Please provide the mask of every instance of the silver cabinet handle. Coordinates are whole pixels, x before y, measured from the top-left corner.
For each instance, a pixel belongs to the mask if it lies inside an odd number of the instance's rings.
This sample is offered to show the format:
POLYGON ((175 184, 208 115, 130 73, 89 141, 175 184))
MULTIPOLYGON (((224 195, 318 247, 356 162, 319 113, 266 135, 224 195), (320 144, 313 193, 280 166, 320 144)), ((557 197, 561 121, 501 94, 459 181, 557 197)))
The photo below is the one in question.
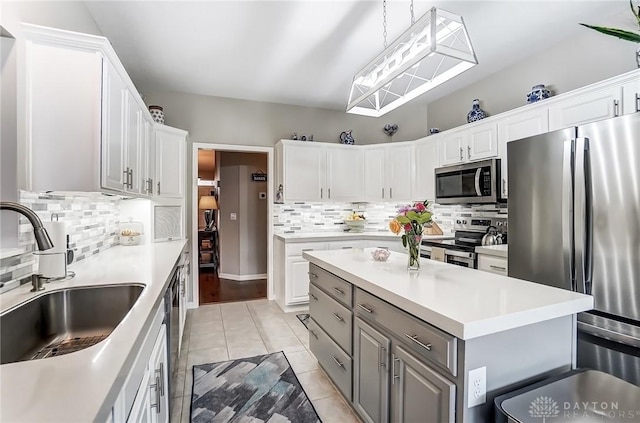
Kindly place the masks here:
POLYGON ((462 162, 463 158, 463 149, 464 148, 460 147, 460 159, 462 162))
POLYGON ((323 197, 323 189, 322 187, 320 191, 321 196, 321 200, 323 197))
POLYGON ((318 299, 313 293, 309 293, 309 297, 310 295, 314 300, 318 301, 318 299))
POLYGON ((378 371, 380 374, 381 368, 386 366, 385 356, 384 352, 386 351, 385 347, 380 346, 379 349, 379 364, 378 371), (382 358, 380 358, 380 354, 381 352, 383 353, 382 356, 382 358))
POLYGON ((332 189, 328 188, 328 197, 330 200, 331 196, 331 190, 332 189))
POLYGON ((492 265, 490 265, 490 269, 491 268, 495 270, 506 271, 506 268, 504 267, 492 265))
POLYGON ((468 159, 471 159, 471 147, 469 144, 467 147, 468 155, 468 159))
POLYGON ((405 337, 411 340, 421 347, 427 349, 425 350, 431 351, 432 347, 432 344, 425 344, 420 341, 417 339, 417 335, 410 335, 405 333, 405 337))
POLYGON ((614 99, 613 101, 614 107, 614 116, 619 116, 619 101, 614 99))
POLYGON ((391 199, 393 198, 392 191, 392 187, 390 187, 389 190, 389 198, 391 199))
POLYGON ((346 370, 345 366, 344 365, 337 357, 332 355, 331 357, 336 364, 340 367, 346 370))
POLYGON ((333 317, 340 322, 344 324, 345 322, 343 318, 339 315, 336 313, 332 313, 333 317))
POLYGON ((164 363, 161 362, 158 370, 155 371, 159 373, 160 381, 160 392, 161 396, 164 396, 165 395, 164 390, 164 363))
POLYGON ((396 358, 394 354, 392 354, 392 384, 395 384, 395 380, 400 378, 398 374, 397 376, 395 371, 396 369, 395 363, 401 360, 397 358, 396 358))
POLYGON ((124 178, 123 183, 123 185, 126 187, 124 188, 129 188, 129 169, 127 166, 127 169, 123 171, 124 178))
POLYGON ((341 289, 337 287, 332 287, 333 290, 337 293, 341 295, 345 295, 345 292, 341 289))
POLYGON ((133 189, 133 168, 132 168, 130 169, 129 170, 129 176, 128 174, 129 180, 129 188, 132 189, 133 189))
POLYGON ((161 188, 160 190, 161 185, 159 180, 157 183, 157 195, 160 195, 161 193, 161 188))
POLYGON ((502 178, 502 194, 505 195, 506 195, 506 182, 505 178, 502 178))
POLYGON ((161 397, 159 388, 160 384, 160 380, 159 377, 156 377, 156 383, 152 385, 150 385, 150 388, 154 388, 155 389, 156 399, 156 404, 151 404, 150 408, 154 408, 156 409, 156 413, 159 414, 161 413, 161 397))
POLYGON ((318 337, 316 333, 312 330, 309 330, 309 331, 312 335, 313 336, 317 339, 318 339, 318 337))
POLYGON ((382 199, 384 199, 385 198, 384 193, 384 186, 382 189, 382 199))
POLYGON ((312 251, 315 249, 311 248, 305 248, 307 249, 302 249, 303 253, 305 251, 312 251))
POLYGON ((636 112, 640 112, 640 93, 636 93, 635 96, 635 103, 636 105, 635 110, 636 112))
POLYGON ((310 272, 308 272, 308 275, 311 277, 316 278, 318 277, 317 274, 310 272))
POLYGON ((368 313, 373 313, 373 310, 369 308, 362 304, 358 303, 357 302, 357 306, 368 313))

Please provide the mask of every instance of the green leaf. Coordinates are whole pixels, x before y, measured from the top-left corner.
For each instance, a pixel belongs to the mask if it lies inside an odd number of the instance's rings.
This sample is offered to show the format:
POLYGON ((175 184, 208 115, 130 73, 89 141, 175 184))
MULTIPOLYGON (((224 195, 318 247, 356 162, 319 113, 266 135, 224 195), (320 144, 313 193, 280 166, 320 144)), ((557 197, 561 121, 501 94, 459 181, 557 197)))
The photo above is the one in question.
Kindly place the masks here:
POLYGON ((596 26, 589 25, 581 23, 579 24, 591 29, 595 30, 606 35, 614 36, 621 39, 637 43, 640 43, 640 34, 624 30, 612 28, 596 26))
POLYGON ((399 223, 404 224, 410 223, 410 219, 407 218, 407 217, 400 215, 401 216, 397 216, 396 219, 399 223))
POLYGON ((424 224, 429 222, 431 220, 432 216, 432 214, 428 212, 424 212, 420 217, 419 219, 419 223, 424 225, 424 224))
POLYGON ((417 220, 418 216, 418 214, 414 211, 408 211, 405 216, 411 220, 417 220))
POLYGON ((408 247, 407 246, 407 235, 402 235, 402 243, 404 248, 408 247))
POLYGON ((640 6, 638 6, 638 12, 635 11, 632 0, 630 0, 630 7, 632 12, 636 18, 637 21, 639 26, 640 26, 640 6))

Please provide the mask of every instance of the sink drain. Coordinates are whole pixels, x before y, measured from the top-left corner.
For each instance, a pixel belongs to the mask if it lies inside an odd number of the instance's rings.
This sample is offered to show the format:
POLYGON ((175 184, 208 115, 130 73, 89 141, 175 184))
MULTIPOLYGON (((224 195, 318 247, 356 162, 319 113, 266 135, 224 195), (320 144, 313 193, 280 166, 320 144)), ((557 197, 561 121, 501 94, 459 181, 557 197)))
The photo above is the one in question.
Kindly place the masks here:
POLYGON ((34 360, 63 355, 81 350, 87 348, 100 342, 105 339, 108 335, 98 335, 98 336, 70 338, 54 342, 38 351, 31 359, 34 360))

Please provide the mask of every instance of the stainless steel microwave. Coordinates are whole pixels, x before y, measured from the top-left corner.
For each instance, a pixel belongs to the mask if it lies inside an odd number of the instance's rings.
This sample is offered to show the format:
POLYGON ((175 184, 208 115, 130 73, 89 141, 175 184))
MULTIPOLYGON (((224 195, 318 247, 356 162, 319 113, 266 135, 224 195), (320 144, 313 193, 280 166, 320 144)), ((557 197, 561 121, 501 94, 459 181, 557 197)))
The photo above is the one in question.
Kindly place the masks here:
POLYGON ((500 174, 501 168, 500 159, 492 159, 476 162, 439 168, 435 169, 435 181, 436 203, 443 204, 473 204, 496 203, 502 201, 500 187, 501 178, 500 174))

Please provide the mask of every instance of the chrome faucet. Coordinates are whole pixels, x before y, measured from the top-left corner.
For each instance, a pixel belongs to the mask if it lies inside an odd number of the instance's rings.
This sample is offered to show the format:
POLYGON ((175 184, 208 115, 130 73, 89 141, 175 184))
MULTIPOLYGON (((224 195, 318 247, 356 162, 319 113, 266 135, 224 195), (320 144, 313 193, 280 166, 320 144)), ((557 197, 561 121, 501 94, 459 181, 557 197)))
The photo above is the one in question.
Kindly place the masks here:
MULTIPOLYGON (((47 250, 53 248, 53 244, 49 236, 40 219, 34 211, 21 204, 13 202, 0 202, 0 210, 11 210, 23 215, 28 219, 33 228, 36 243, 39 250, 47 250)), ((38 274, 32 274, 32 292, 40 291, 44 289, 43 282, 47 279, 38 274)))

